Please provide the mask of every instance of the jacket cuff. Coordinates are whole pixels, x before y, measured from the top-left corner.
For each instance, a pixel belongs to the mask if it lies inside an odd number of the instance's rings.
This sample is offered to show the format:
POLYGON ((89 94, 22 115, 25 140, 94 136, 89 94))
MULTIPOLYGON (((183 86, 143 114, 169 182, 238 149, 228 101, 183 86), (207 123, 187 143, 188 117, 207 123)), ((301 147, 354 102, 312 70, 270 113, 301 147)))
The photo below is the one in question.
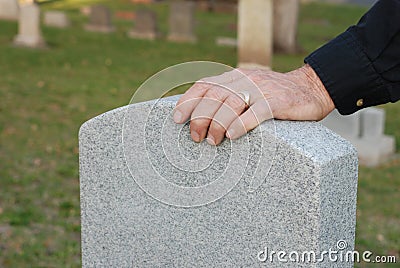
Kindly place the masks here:
POLYGON ((351 28, 317 50, 310 54, 304 61, 312 67, 319 77, 327 90, 339 112, 344 115, 353 113, 363 108, 389 102, 390 96, 384 81, 377 72, 355 37, 351 32, 351 28))

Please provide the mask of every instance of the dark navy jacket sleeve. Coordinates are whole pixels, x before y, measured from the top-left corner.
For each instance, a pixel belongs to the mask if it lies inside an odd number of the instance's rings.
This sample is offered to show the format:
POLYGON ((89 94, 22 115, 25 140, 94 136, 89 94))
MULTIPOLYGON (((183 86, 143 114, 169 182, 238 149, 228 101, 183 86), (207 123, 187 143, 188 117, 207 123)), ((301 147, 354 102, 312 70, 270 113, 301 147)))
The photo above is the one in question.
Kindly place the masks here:
POLYGON ((366 107, 391 102, 395 102, 400 99, 400 0, 380 0, 363 16, 357 25, 351 27, 331 41, 308 56, 305 60, 316 72, 328 91, 336 107, 341 114, 350 114, 366 107))

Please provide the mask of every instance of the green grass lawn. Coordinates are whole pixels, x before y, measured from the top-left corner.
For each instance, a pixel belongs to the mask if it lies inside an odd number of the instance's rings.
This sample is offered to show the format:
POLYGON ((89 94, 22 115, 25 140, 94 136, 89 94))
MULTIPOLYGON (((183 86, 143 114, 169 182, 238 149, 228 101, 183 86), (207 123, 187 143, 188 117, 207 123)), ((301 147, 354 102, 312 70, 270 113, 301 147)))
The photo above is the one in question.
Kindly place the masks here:
MULTIPOLYGON (((134 91, 147 77, 168 66, 186 61, 207 60, 219 62, 234 66, 236 62, 236 50, 232 48, 217 47, 214 40, 218 36, 235 36, 236 17, 232 14, 215 14, 198 11, 196 15, 199 42, 195 44, 176 44, 161 40, 156 42, 128 39, 125 33, 131 26, 132 22, 114 19, 117 31, 111 34, 90 33, 83 30, 83 25, 88 20, 78 12, 81 6, 101 1, 87 0, 64 0, 42 4, 43 9, 66 9, 74 24, 69 29, 61 30, 43 27, 43 34, 49 45, 49 49, 41 50, 15 48, 10 44, 17 31, 17 23, 0 21, 0 221, 0 267, 80 267, 80 224, 77 131, 83 122, 101 113, 128 103, 134 91)), ((400 161, 396 159, 376 169, 360 168, 356 245, 358 250, 368 250, 381 255, 400 255, 400 161)), ((353 6, 334 6, 326 4, 308 4, 302 6, 299 39, 303 52, 296 55, 277 54, 274 58, 273 69, 280 71, 287 71, 302 65, 303 59, 307 54, 357 21, 366 9, 353 6)), ((387 133, 396 137, 397 149, 400 150, 400 103, 381 106, 387 111, 387 133)), ((161 31, 166 35, 168 10, 165 4, 158 4, 152 7, 159 15, 161 31)), ((113 1, 103 1, 114 10, 132 11, 138 8, 126 0, 113 1)), ((372 267, 363 264, 358 267, 372 267)))

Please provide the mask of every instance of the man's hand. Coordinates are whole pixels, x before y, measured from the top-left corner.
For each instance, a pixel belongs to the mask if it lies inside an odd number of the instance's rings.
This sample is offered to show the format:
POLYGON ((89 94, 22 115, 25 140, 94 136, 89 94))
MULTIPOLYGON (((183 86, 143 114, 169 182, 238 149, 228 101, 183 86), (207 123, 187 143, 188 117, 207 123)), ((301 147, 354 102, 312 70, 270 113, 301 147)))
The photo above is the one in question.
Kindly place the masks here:
POLYGON ((285 74, 269 71, 236 69, 219 76, 206 78, 196 83, 180 98, 174 111, 174 122, 179 123, 185 123, 190 117, 190 126, 191 136, 194 141, 199 142, 206 138, 210 144, 217 145, 226 137, 233 139, 238 138, 257 126, 264 121, 273 118, 287 120, 320 120, 327 116, 335 107, 333 102, 318 76, 308 64, 296 70, 285 74), (241 91, 248 91, 250 98, 248 106, 243 98, 244 94, 240 94, 241 91))

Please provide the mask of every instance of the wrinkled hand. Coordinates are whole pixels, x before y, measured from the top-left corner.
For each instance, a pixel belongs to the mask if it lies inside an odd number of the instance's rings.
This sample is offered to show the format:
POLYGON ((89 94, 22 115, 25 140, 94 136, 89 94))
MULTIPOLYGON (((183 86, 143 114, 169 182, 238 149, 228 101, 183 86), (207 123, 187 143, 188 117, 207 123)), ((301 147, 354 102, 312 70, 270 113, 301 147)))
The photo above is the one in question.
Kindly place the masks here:
POLYGON ((317 75, 308 64, 298 69, 288 73, 280 73, 262 70, 251 70, 237 69, 215 77, 206 78, 195 83, 179 100, 174 111, 174 122, 179 123, 185 123, 190 117, 190 126, 191 136, 194 141, 199 142, 206 138, 210 144, 217 145, 226 137, 233 139, 238 138, 257 126, 264 121, 273 118, 285 120, 320 120, 327 116, 335 107, 327 91, 317 75), (249 107, 245 102, 240 91, 247 90, 250 96, 249 107))

